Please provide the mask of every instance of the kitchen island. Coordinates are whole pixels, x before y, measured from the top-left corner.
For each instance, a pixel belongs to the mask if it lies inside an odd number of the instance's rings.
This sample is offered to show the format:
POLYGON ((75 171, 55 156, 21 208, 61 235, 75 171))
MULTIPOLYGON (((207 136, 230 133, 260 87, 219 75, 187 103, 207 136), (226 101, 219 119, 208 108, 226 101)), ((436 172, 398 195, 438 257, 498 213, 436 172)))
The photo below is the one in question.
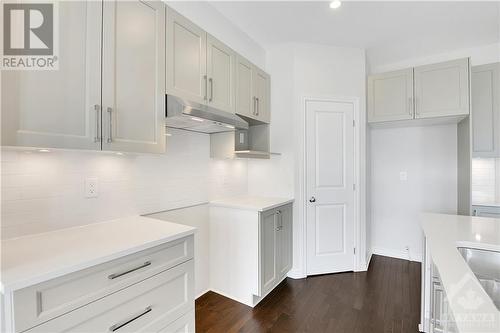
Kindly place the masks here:
POLYGON ((112 330, 125 326, 132 331, 176 331, 182 329, 194 332, 194 292, 193 235, 196 228, 139 216, 124 218, 2 241, 1 290, 1 332, 25 332, 98 331, 112 330))
MULTIPOLYGON (((473 249, 478 249, 489 255, 496 255, 500 250, 500 219, 426 213, 421 216, 421 223, 425 236, 425 257, 422 269, 422 322, 419 330, 426 332, 450 332, 465 333, 500 332, 500 311, 482 285, 477 276, 465 259, 464 250, 473 249)), ((500 272, 500 266, 493 261, 488 268, 489 271, 500 272)))

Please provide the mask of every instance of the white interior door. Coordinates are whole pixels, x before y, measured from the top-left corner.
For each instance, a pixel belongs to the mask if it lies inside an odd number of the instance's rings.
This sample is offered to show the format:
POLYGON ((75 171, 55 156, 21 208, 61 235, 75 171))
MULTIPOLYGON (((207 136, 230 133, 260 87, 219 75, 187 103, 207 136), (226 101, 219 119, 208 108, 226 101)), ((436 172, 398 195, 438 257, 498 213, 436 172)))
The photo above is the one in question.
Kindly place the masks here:
POLYGON ((354 269, 354 180, 355 174, 354 151, 354 118, 355 106, 353 102, 333 101, 307 101, 306 106, 306 169, 307 219, 306 223, 307 243, 307 275, 349 271, 354 269))

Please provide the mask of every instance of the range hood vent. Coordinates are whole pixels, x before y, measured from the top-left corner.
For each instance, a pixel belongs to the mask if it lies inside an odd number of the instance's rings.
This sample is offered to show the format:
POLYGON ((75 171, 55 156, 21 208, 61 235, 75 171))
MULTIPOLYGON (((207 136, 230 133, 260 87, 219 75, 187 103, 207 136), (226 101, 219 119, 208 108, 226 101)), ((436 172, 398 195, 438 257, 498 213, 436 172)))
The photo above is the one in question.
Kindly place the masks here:
POLYGON ((168 127, 210 134, 214 133, 233 132, 237 129, 249 129, 248 123, 236 115, 225 112, 209 106, 194 102, 188 101, 172 95, 166 95, 166 126, 168 127))

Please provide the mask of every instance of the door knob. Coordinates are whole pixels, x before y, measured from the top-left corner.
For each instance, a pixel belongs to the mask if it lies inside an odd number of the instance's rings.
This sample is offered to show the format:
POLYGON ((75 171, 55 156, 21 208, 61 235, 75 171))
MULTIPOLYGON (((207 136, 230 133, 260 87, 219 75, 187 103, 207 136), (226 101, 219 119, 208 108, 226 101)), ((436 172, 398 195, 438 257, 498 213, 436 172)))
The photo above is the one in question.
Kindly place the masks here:
POLYGON ((313 195, 309 200, 311 203, 316 202, 316 199, 313 195))

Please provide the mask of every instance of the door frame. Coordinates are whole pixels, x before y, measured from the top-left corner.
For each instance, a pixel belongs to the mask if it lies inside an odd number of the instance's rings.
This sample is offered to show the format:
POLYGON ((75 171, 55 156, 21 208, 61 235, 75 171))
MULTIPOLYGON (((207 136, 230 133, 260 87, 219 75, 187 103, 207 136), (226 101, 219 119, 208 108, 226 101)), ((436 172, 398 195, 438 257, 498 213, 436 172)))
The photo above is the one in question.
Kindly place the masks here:
POLYGON ((363 271, 367 269, 367 258, 363 258, 362 253, 366 253, 366 228, 362 228, 361 221, 365 220, 362 216, 362 196, 365 191, 365 186, 362 182, 361 171, 361 162, 364 145, 361 141, 361 127, 365 128, 361 115, 360 108, 360 99, 357 97, 321 96, 313 97, 309 95, 301 96, 300 113, 298 128, 300 132, 298 146, 300 151, 297 155, 298 161, 298 165, 302 170, 297 171, 297 198, 302 202, 296 207, 302 211, 297 212, 301 219, 300 229, 302 233, 300 241, 302 246, 299 245, 301 268, 290 271, 291 277, 302 278, 307 277, 307 210, 306 193, 307 187, 306 174, 307 170, 306 165, 306 142, 307 138, 306 134, 306 109, 307 103, 312 101, 319 102, 337 102, 352 103, 354 107, 354 113, 353 118, 355 122, 354 135, 354 163, 355 169, 354 180, 356 185, 356 189, 353 193, 354 199, 354 245, 356 252, 353 257, 353 271, 363 271))

